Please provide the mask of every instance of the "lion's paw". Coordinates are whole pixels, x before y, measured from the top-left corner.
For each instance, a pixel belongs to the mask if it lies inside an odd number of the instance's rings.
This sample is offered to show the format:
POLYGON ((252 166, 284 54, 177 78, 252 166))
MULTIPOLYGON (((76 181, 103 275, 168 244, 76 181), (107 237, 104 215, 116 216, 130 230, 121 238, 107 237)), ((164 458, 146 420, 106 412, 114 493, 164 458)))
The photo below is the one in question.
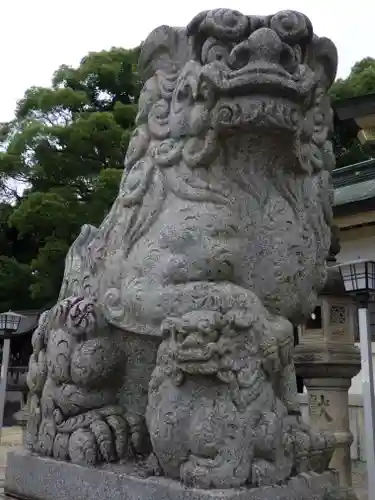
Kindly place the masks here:
POLYGON ((154 476, 161 476, 163 475, 163 471, 161 467, 158 459, 156 455, 152 452, 149 456, 145 464, 144 473, 145 477, 154 476))
POLYGON ((278 484, 282 483, 285 479, 289 477, 290 473, 290 463, 280 464, 274 464, 265 460, 259 459, 254 461, 252 465, 250 482, 252 486, 260 487, 263 486, 269 486, 278 484))
POLYGON ((250 464, 246 459, 246 463, 225 459, 222 455, 218 454, 214 459, 210 459, 202 458, 191 455, 188 461, 183 464, 180 469, 180 478, 183 483, 188 486, 202 489, 217 488, 223 489, 240 487, 246 483, 250 470, 250 464))
POLYGON ((111 462, 120 460, 126 456, 128 451, 128 435, 129 431, 127 423, 117 407, 107 407, 102 409, 88 412, 79 416, 64 422, 57 426, 58 431, 55 439, 54 448, 54 454, 55 458, 69 459, 74 463, 84 465, 94 465, 101 462, 111 462))

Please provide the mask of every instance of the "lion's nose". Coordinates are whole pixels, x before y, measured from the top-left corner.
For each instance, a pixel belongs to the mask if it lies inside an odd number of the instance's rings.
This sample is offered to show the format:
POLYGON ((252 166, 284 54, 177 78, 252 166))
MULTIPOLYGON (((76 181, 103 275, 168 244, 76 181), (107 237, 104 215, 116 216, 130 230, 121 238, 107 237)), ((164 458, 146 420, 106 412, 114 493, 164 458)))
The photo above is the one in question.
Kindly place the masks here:
POLYGON ((274 64, 282 64, 283 53, 286 49, 285 46, 273 29, 265 28, 259 28, 250 35, 248 39, 235 46, 230 55, 229 62, 233 69, 239 69, 253 62, 264 62, 274 64))

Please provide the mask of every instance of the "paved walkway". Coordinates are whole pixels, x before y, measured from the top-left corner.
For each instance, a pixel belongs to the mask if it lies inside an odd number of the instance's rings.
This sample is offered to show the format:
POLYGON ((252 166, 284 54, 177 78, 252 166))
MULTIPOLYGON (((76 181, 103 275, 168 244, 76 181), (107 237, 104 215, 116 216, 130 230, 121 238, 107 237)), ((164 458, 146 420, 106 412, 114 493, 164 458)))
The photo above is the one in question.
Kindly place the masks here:
POLYGON ((357 494, 359 500, 368 500, 367 491, 367 479, 366 464, 363 462, 353 462, 352 466, 352 470, 353 486, 357 494))
MULTIPOLYGON (((2 495, 3 489, 3 485, 6 463, 6 457, 9 450, 15 447, 21 446, 22 442, 22 436, 21 429, 17 427, 5 428, 2 433, 0 447, 0 500, 4 497, 2 495)), ((356 491, 359 500, 368 500, 366 488, 366 467, 364 462, 355 462, 353 465, 353 485, 356 491)))

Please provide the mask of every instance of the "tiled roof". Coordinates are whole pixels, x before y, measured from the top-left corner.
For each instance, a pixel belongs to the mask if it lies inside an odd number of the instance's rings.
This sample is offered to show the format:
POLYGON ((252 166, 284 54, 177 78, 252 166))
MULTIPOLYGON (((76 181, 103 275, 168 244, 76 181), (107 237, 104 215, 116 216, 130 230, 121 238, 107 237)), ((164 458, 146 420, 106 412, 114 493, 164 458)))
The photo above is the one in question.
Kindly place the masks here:
POLYGON ((27 333, 34 330, 36 328, 38 321, 39 316, 39 312, 32 312, 34 313, 30 313, 24 314, 24 318, 21 319, 19 327, 16 334, 20 334, 27 333))
POLYGON ((344 186, 338 187, 334 190, 334 206, 337 206, 369 199, 374 198, 374 211, 375 209, 375 179, 365 181, 353 184, 349 184, 344 186))
POLYGON ((371 159, 366 161, 334 170, 332 175, 334 190, 334 206, 339 206, 374 198, 374 211, 375 209, 375 159, 371 159))

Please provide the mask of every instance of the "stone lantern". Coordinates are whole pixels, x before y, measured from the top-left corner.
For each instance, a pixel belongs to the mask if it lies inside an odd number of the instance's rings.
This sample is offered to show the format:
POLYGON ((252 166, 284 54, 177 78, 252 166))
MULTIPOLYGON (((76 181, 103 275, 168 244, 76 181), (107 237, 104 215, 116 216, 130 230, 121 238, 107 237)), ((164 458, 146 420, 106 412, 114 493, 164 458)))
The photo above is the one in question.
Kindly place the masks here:
POLYGON ((353 438, 349 426, 349 416, 348 393, 352 378, 359 373, 361 366, 360 350, 355 346, 355 333, 357 329, 356 301, 346 294, 340 273, 337 267, 329 266, 326 285, 320 296, 318 305, 306 324, 299 327, 299 343, 295 349, 295 361, 297 374, 301 377, 307 390, 309 406, 309 422, 314 427, 331 431, 335 434, 337 441, 337 447, 332 458, 330 466, 338 471, 341 486, 350 489, 352 485, 350 448, 353 438))

